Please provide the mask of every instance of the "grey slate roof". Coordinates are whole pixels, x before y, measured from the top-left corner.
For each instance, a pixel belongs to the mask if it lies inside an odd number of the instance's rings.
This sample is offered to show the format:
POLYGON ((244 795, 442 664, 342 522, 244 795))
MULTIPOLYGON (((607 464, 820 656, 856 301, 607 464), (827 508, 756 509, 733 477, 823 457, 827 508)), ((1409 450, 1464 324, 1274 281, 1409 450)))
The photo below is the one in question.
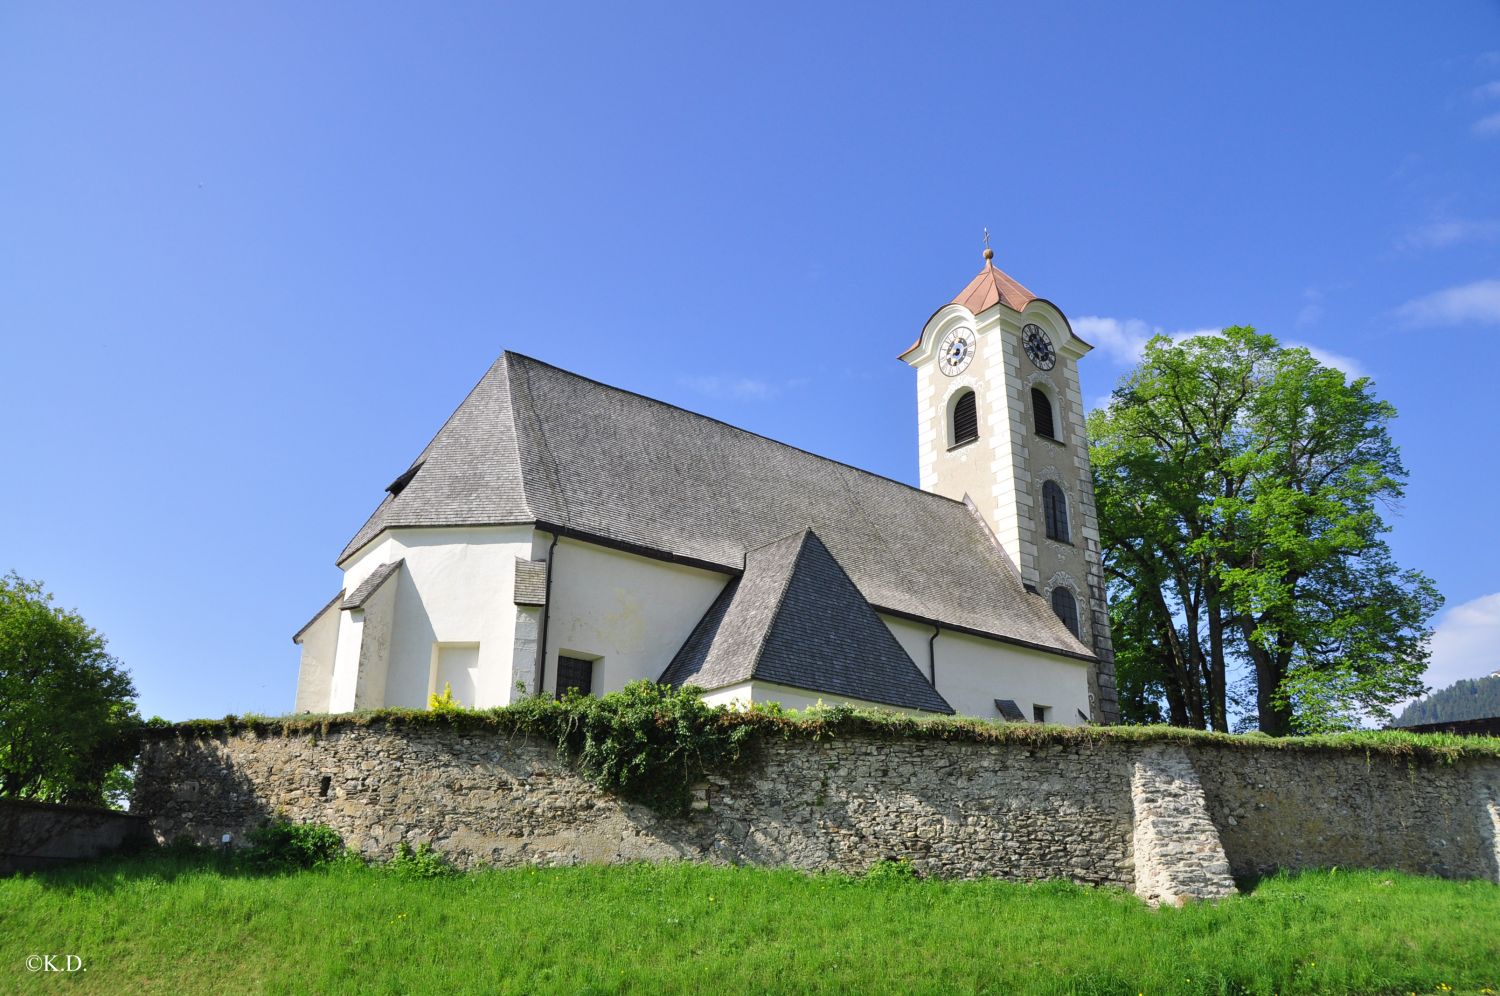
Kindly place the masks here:
POLYGON ((538 523, 739 573, 748 551, 805 528, 813 528, 869 604, 884 611, 1090 659, 1093 653, 1067 631, 1041 597, 1029 593, 978 514, 964 504, 791 447, 685 410, 587 379, 508 351, 492 367, 413 464, 421 468, 397 494, 388 495, 340 555, 341 563, 389 527, 538 523))
POLYGON ((673 686, 692 684, 712 689, 753 679, 905 708, 950 713, 954 711, 930 684, 813 531, 805 530, 749 552, 742 577, 731 580, 660 678, 673 686))
POLYGON ((513 602, 518 605, 539 606, 546 604, 546 582, 548 565, 546 561, 534 561, 517 557, 515 564, 514 593, 513 602))
POLYGON ((362 608, 367 600, 390 578, 398 572, 404 563, 404 559, 399 559, 393 562, 382 564, 369 574, 354 591, 343 602, 341 608, 347 610, 362 608))

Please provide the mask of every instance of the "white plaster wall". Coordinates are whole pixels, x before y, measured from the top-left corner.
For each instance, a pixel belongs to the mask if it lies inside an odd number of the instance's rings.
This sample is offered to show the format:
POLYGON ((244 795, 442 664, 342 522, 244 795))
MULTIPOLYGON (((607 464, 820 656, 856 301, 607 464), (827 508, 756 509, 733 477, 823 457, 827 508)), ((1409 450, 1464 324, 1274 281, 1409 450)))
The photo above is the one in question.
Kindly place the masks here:
POLYGON ((320 713, 329 711, 333 674, 340 624, 339 599, 330 604, 302 634, 300 639, 301 657, 294 711, 320 713))
POLYGON ((354 709, 360 650, 363 636, 364 612, 340 611, 335 658, 327 711, 333 713, 348 712, 354 709))
MULTIPOLYGON (((943 630, 935 642, 937 680, 936 689, 960 715, 999 719, 994 699, 1013 699, 1029 719, 1033 705, 1050 706, 1049 721, 1063 725, 1081 725, 1077 710, 1089 715, 1088 664, 997 641, 943 630)), ((927 676, 932 626, 884 615, 880 616, 923 673, 927 676)))
POLYGON ((824 705, 847 705, 869 709, 880 709, 911 716, 931 716, 935 714, 916 710, 902 709, 879 703, 804 690, 762 681, 748 681, 705 692, 702 698, 709 705, 726 705, 742 710, 751 703, 779 702, 786 709, 804 710, 821 702, 824 705))
MULTIPOLYGON (((352 559, 345 570, 345 590, 351 592, 378 566, 401 558, 406 562, 394 602, 388 666, 381 704, 387 707, 426 708, 435 644, 479 644, 479 660, 473 702, 464 704, 484 708, 511 702, 517 609, 514 603, 514 558, 532 556, 533 526, 513 526, 391 530, 352 559)), ((357 661, 364 628, 353 612, 342 612, 331 706, 332 711, 346 711, 354 706, 352 669, 357 661)))
MULTIPOLYGON (((594 671, 594 695, 618 690, 631 680, 659 677, 728 580, 725 574, 659 561, 564 538, 555 546, 547 636, 546 691, 555 692, 558 654, 600 660, 594 671)), ((545 532, 537 535, 536 558, 546 557, 549 540, 545 532)))

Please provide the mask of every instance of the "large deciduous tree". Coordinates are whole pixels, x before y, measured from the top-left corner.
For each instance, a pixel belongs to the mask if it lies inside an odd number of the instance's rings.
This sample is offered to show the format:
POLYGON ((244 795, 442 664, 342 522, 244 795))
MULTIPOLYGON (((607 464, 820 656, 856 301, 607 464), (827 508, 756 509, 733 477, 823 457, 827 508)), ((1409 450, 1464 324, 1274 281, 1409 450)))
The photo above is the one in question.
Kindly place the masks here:
POLYGON ((13 573, 0 578, 0 797, 53 802, 101 804, 137 750, 140 720, 134 705, 135 690, 129 676, 106 650, 106 641, 76 613, 59 608, 37 582, 25 580, 13 573))
POLYGON ((1105 573, 1111 591, 1122 707, 1127 718, 1145 722, 1166 720, 1179 725, 1228 731, 1232 706, 1240 705, 1269 734, 1335 729, 1352 725, 1363 716, 1388 717, 1390 705, 1422 691, 1432 617, 1442 600, 1426 575, 1396 566, 1385 541, 1383 511, 1401 499, 1406 473, 1387 429, 1396 411, 1373 395, 1368 377, 1350 380, 1300 348, 1288 348, 1248 327, 1180 341, 1153 338, 1139 367, 1123 380, 1106 408, 1091 414, 1090 431, 1105 573))

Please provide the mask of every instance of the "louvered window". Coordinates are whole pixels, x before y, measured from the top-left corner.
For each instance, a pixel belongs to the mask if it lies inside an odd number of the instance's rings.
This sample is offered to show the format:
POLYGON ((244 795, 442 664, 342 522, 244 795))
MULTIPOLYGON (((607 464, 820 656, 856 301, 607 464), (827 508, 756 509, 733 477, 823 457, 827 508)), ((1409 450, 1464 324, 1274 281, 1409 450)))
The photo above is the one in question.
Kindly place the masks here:
POLYGON ((1054 439, 1057 439, 1054 424, 1053 408, 1049 398, 1041 389, 1033 387, 1031 392, 1034 414, 1034 422, 1035 432, 1039 435, 1054 439))
POLYGON ((1080 637, 1078 614, 1076 600, 1072 592, 1064 587, 1058 587, 1053 590, 1051 597, 1053 611, 1075 637, 1080 637))
POLYGON ((1050 480, 1044 482, 1042 492, 1046 534, 1047 538, 1064 542, 1071 542, 1069 528, 1066 501, 1062 491, 1058 484, 1050 480))
POLYGON ((956 446, 976 440, 978 436, 977 400, 974 391, 966 391, 954 404, 952 417, 953 433, 953 445, 956 446))

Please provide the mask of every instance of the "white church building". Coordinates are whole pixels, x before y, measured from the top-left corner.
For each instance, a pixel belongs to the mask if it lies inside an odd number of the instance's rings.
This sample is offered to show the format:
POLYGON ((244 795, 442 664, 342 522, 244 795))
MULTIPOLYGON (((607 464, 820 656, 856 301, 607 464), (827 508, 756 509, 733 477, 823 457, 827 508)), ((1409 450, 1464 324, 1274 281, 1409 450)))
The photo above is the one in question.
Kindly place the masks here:
POLYGON ((302 650, 295 709, 321 713, 389 707, 421 708, 446 686, 465 707, 488 707, 572 689, 597 696, 640 678, 701 687, 712 703, 778 701, 788 708, 844 702, 917 714, 951 714, 1068 724, 1117 721, 1118 709, 1077 364, 1091 347, 1074 335, 1063 313, 994 267, 987 249, 984 267, 953 301, 936 310, 903 358, 916 372, 920 489, 514 353, 502 355, 388 492, 337 559, 345 585, 293 638, 302 650))

